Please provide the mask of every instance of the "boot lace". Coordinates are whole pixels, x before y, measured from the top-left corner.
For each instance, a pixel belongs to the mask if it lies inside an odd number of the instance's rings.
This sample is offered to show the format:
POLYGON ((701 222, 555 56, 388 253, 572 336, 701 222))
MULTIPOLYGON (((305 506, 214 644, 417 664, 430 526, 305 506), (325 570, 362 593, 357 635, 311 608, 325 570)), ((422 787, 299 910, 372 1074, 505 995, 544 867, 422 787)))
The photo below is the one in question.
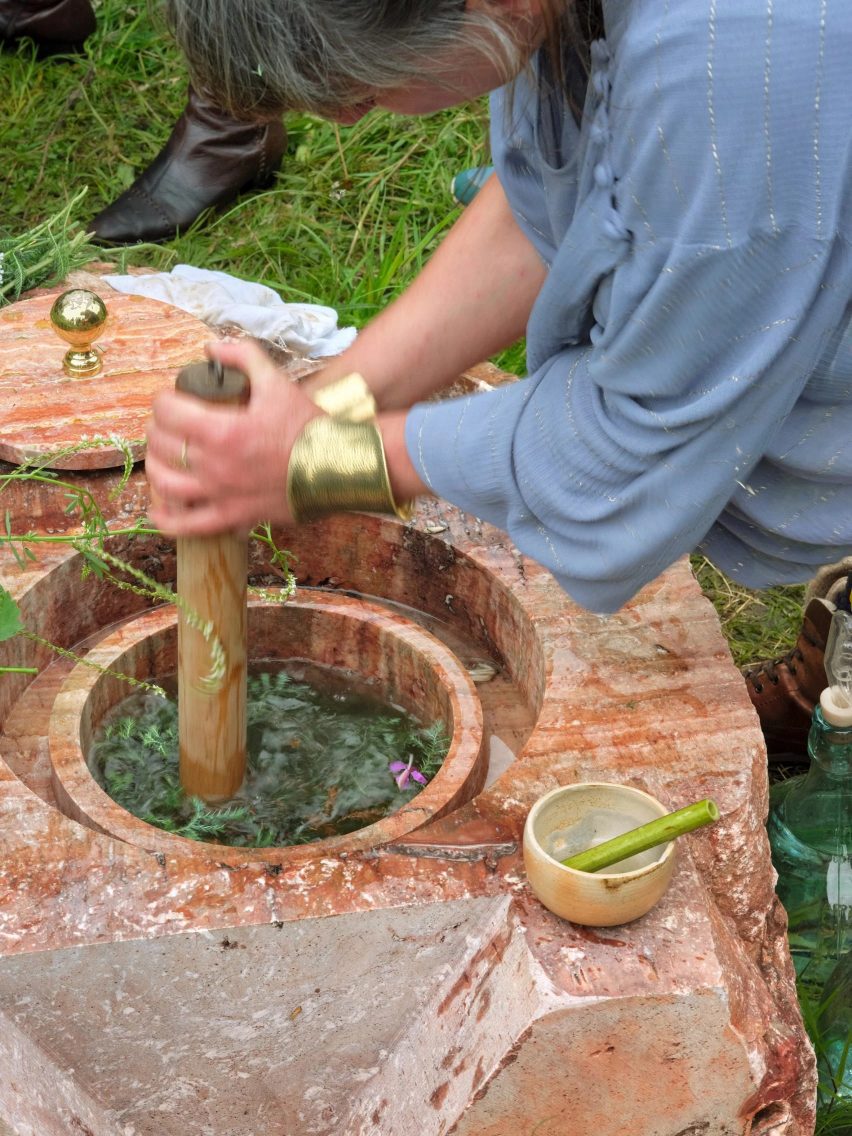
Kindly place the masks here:
POLYGON ((744 679, 753 686, 756 693, 761 695, 767 682, 774 686, 780 681, 779 669, 785 667, 792 675, 797 673, 797 663, 805 661, 801 648, 797 646, 785 654, 770 661, 765 661, 743 671, 744 679))

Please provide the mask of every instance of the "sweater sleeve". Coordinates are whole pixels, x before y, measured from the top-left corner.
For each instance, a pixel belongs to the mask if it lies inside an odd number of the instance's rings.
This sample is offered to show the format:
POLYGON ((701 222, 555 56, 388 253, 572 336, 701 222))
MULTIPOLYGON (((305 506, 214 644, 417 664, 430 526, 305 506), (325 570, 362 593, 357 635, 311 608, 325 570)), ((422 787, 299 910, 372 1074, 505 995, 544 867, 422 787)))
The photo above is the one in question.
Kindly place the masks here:
MULTIPOLYGON (((832 55, 824 31, 789 0, 778 0, 769 48, 763 0, 718 7, 736 13, 725 23, 706 28, 706 5, 681 4, 702 15, 692 42, 688 21, 679 24, 666 57, 660 7, 636 0, 634 24, 622 23, 611 47, 599 46, 591 85, 599 101, 587 109, 606 150, 580 153, 578 204, 559 241, 527 334, 532 373, 524 381, 488 394, 412 408, 407 421, 407 447, 419 474, 435 493, 507 531, 517 546, 550 569, 575 600, 593 610, 614 611, 677 558, 697 546, 763 456, 804 391, 828 340, 842 323, 852 287, 848 129, 826 105, 843 96, 842 59, 852 44, 852 19, 842 15, 832 55), (580 336, 578 273, 589 276, 585 334, 580 336), (814 164, 815 136, 823 149, 819 169, 814 164), (821 52, 817 78, 808 52, 821 52)), ((527 177, 522 222, 530 233, 540 179, 527 177)), ((540 228, 547 228, 548 202, 540 201, 540 228)))
POLYGON ((837 315, 831 284, 838 267, 829 248, 804 242, 794 233, 727 250, 692 250, 682 263, 669 262, 623 335, 605 346, 573 346, 553 355, 525 380, 490 393, 414 407, 407 421, 407 449, 424 480, 435 493, 507 531, 519 548, 550 569, 576 601, 595 611, 614 611, 676 559, 698 545, 737 488, 748 477, 804 387, 825 335, 837 315))

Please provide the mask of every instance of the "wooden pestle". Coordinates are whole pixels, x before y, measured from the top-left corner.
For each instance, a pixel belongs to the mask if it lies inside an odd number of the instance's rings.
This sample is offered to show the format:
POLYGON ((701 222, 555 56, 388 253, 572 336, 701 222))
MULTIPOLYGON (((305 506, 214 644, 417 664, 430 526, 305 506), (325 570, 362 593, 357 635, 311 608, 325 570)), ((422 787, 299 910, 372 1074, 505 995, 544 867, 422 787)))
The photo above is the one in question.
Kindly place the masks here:
MULTIPOLYGON (((185 793, 211 803, 228 800, 240 789, 246 769, 247 597, 248 543, 247 536, 225 533, 220 535, 177 538, 177 591, 182 600, 178 623, 178 696, 180 781, 185 793), (185 610, 210 628, 224 650, 224 673, 214 682, 206 681, 215 665, 210 648, 215 640, 189 624, 185 610)), ((241 405, 249 400, 249 380, 242 372, 213 363, 196 363, 182 369, 176 379, 176 389, 220 405, 241 405)))
POLYGON ((560 861, 565 866, 579 871, 594 872, 614 865, 632 856, 665 843, 705 825, 715 822, 720 815, 717 805, 711 799, 703 799, 637 827, 627 832, 560 861))

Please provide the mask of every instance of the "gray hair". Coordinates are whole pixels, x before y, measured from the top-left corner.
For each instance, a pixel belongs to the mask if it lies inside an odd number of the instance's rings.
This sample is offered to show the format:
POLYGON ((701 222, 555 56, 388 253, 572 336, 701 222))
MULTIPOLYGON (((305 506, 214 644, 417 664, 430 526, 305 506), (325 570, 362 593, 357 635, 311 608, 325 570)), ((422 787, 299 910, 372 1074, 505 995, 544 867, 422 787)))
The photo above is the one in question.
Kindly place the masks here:
MULTIPOLYGON (((226 110, 240 117, 274 116, 292 108, 328 115, 380 92, 406 85, 421 74, 424 60, 439 58, 446 49, 467 42, 477 45, 509 79, 518 69, 519 51, 497 5, 466 12, 463 0, 166 0, 166 14, 177 40, 187 58, 194 83, 208 93, 226 110)), ((564 9, 566 0, 553 0, 553 7, 564 9)))

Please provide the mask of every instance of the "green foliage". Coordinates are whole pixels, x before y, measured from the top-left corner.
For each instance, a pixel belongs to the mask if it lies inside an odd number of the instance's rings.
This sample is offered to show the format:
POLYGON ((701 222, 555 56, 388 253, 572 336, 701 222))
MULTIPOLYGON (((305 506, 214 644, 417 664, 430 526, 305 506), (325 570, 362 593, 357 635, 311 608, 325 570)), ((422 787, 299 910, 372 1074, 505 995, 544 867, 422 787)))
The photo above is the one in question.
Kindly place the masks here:
POLYGON ((266 547, 268 556, 269 566, 282 579, 281 590, 276 593, 272 593, 267 589, 254 587, 250 588, 250 594, 258 598, 283 602, 292 597, 296 589, 296 578, 291 568, 292 555, 289 551, 280 549, 273 538, 271 527, 267 521, 257 527, 252 534, 253 539, 266 547))
MULTIPOLYGON (((181 602, 170 590, 112 554, 107 547, 108 538, 155 533, 141 518, 122 528, 110 528, 99 505, 90 491, 76 482, 65 480, 55 471, 46 467, 60 456, 68 456, 105 445, 116 446, 125 453, 125 468, 114 493, 121 493, 132 470, 131 442, 113 437, 88 439, 12 469, 0 476, 0 493, 14 482, 35 482, 45 487, 45 492, 61 492, 66 499, 65 514, 75 521, 68 533, 50 534, 33 531, 14 532, 10 510, 4 513, 4 532, 0 539, 0 551, 5 547, 22 569, 37 559, 35 549, 43 544, 61 544, 79 552, 83 561, 82 572, 84 577, 91 574, 122 589, 128 589, 165 602, 181 602)), ((130 685, 157 691, 157 687, 101 666, 39 636, 22 625, 17 607, 8 592, 0 588, 0 625, 9 628, 9 635, 0 635, 0 641, 20 634, 61 656, 121 679, 130 685)), ((15 673, 19 668, 0 667, 0 673, 15 673)))
POLYGON ((836 1099, 827 1104, 819 1106, 817 1116, 814 1136, 849 1136, 852 1131, 852 1101, 836 1099))
MULTIPOLYGON (((61 534, 47 534, 34 531, 14 532, 10 510, 4 512, 4 532, 0 537, 0 551, 5 546, 21 568, 36 560, 36 549, 39 545, 60 544, 74 549, 82 556, 82 577, 91 575, 116 588, 179 607, 189 625, 200 632, 208 645, 211 659, 210 671, 202 680, 210 690, 216 690, 224 675, 226 663, 222 646, 212 624, 203 622, 168 585, 160 584, 110 551, 107 543, 110 538, 155 534, 142 517, 121 528, 110 527, 97 501, 86 486, 64 478, 47 466, 58 460, 109 444, 124 453, 124 469, 111 495, 114 499, 123 492, 133 468, 132 450, 137 443, 114 436, 107 438, 95 437, 47 454, 36 461, 13 468, 0 477, 0 493, 13 482, 35 482, 44 486, 46 492, 61 492, 66 499, 65 514, 75 523, 71 531, 61 534)), ((0 641, 20 633, 60 655, 123 679, 130 685, 155 690, 160 688, 99 666, 38 636, 21 626, 17 607, 8 592, 0 587, 0 641)), ((269 601, 285 602, 295 591, 295 579, 289 565, 289 553, 277 547, 268 524, 263 524, 251 535, 267 548, 270 566, 283 578, 281 590, 251 589, 269 601)), ((0 668, 0 674, 20 668, 0 668)))
POLYGON ((18 634, 22 628, 18 606, 8 591, 0 585, 0 641, 11 638, 18 634))
POLYGON ((444 724, 439 721, 428 727, 412 731, 404 741, 404 753, 413 755, 415 768, 430 781, 440 769, 447 752, 449 743, 444 724))
POLYGON ((228 806, 215 807, 185 796, 180 786, 176 704, 147 694, 124 703, 96 741, 90 756, 90 767, 106 792, 122 807, 154 826, 191 839, 250 847, 301 843, 356 830, 396 810, 421 789, 413 781, 401 792, 388 767, 396 758, 413 759, 415 767, 429 779, 438 772, 449 745, 442 722, 423 729, 406 716, 348 691, 348 684, 327 673, 318 683, 301 681, 283 672, 251 676, 248 691, 248 769, 245 787, 228 806))
POLYGON ((71 219, 78 214, 86 191, 83 189, 54 214, 31 228, 16 233, 0 231, 0 306, 18 299, 24 292, 47 283, 55 283, 64 279, 71 270, 82 267, 94 258, 98 250, 89 242, 86 234, 75 227, 71 219))
POLYGON ((841 1097, 843 1081, 848 1079, 852 1061, 852 1036, 847 1036, 844 1044, 838 1044, 836 1037, 829 1037, 830 1022, 836 1010, 849 1021, 848 986, 831 991, 826 995, 812 989, 807 980, 807 970, 804 976, 799 978, 797 986, 800 1005, 805 1026, 813 1044, 817 1059, 819 1079, 817 1123, 814 1136, 848 1136, 852 1131, 852 1099, 847 1095, 841 1097))

